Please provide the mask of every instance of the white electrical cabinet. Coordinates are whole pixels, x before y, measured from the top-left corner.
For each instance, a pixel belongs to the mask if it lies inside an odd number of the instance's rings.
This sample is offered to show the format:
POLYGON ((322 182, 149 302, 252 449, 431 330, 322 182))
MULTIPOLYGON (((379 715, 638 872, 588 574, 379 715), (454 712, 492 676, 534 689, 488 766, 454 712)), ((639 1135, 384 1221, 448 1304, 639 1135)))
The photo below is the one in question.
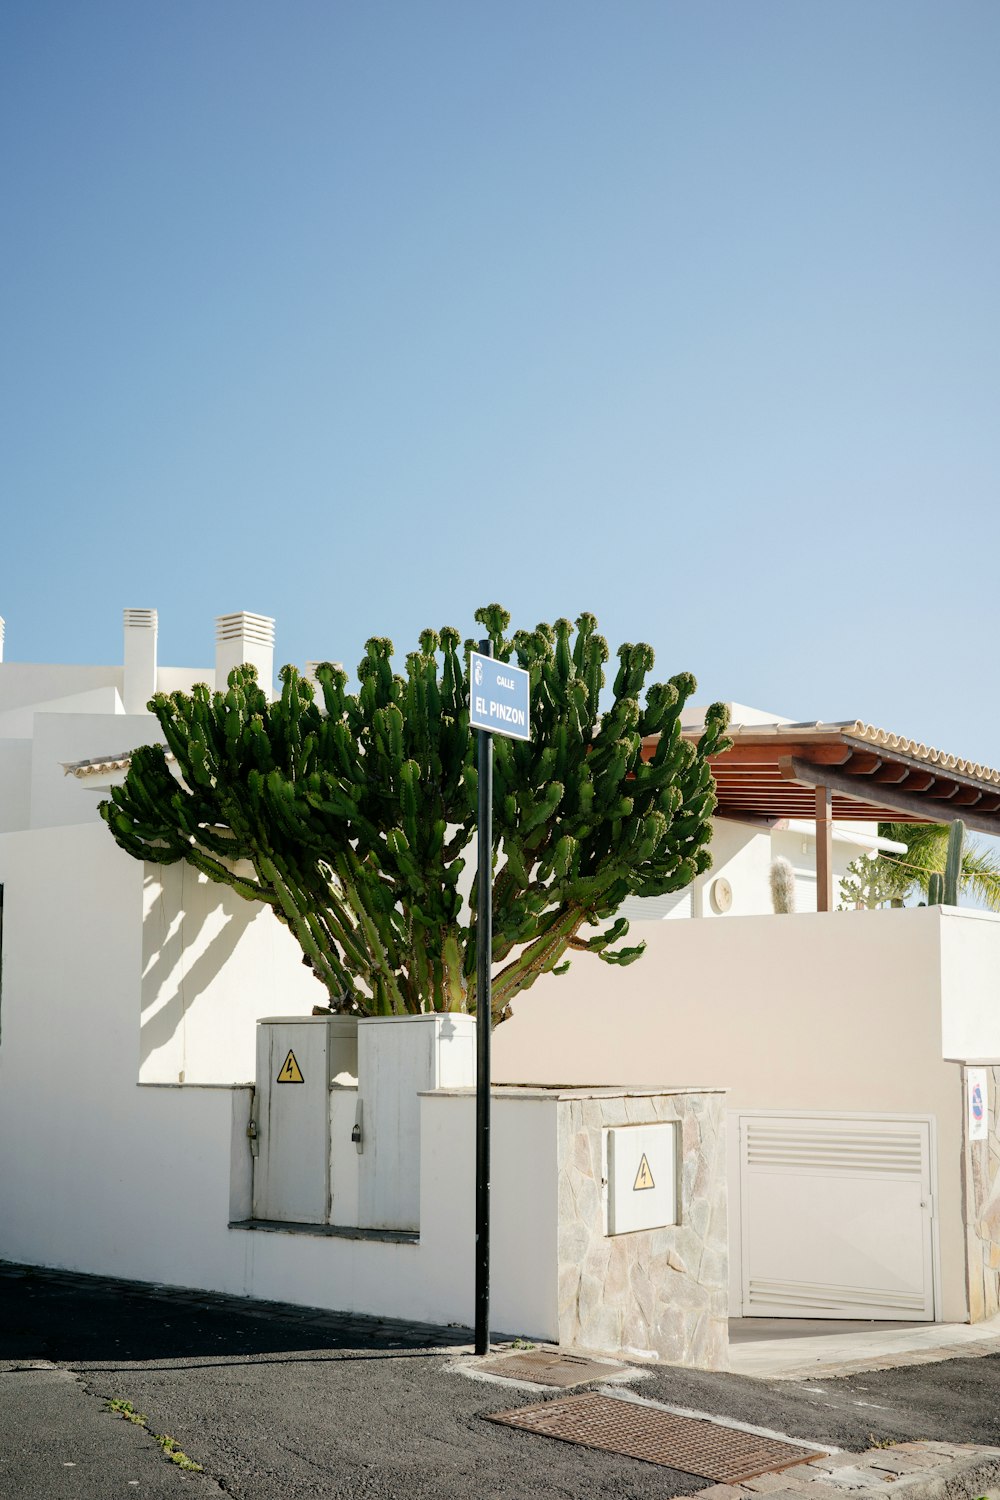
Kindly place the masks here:
POLYGON ((415 1016, 361 1019, 358 1024, 358 1120, 360 1127, 359 1223, 365 1228, 410 1231, 419 1229, 419 1093, 442 1088, 474 1087, 476 1082, 476 1025, 474 1017, 461 1014, 440 1013, 415 1016))
POLYGON ((675 1122, 658 1123, 608 1128, 605 1133, 607 1172, 607 1234, 613 1235, 677 1224, 678 1128, 675 1122))
POLYGON ((257 1078, 252 1130, 254 1151, 253 1216, 258 1219, 316 1224, 328 1222, 330 1208, 330 1086, 352 1086, 358 1079, 358 1020, 352 1017, 272 1017, 257 1022, 257 1078))

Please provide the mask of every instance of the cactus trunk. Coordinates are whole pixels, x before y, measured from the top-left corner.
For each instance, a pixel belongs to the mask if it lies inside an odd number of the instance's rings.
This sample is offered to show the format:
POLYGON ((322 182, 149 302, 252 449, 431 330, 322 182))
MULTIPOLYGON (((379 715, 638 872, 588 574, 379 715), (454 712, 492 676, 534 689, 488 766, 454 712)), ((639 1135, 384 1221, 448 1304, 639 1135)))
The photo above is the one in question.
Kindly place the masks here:
POLYGON ((943 900, 944 904, 958 906, 965 832, 965 826, 962 821, 957 820, 950 825, 945 869, 943 900))

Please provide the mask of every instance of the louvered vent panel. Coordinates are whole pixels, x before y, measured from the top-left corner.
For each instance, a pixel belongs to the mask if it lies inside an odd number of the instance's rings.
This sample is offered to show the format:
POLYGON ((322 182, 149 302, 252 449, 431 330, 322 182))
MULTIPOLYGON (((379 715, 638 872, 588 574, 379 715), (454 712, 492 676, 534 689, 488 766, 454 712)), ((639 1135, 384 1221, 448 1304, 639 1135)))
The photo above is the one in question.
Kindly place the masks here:
POLYGON ((125 628, 146 628, 156 630, 158 623, 158 612, 154 609, 140 609, 126 608, 123 612, 123 623, 125 628))
POLYGON ((859 1130, 838 1130, 835 1124, 821 1131, 809 1129, 797 1121, 780 1122, 747 1123, 747 1160, 750 1167, 790 1167, 805 1171, 824 1170, 882 1173, 911 1177, 921 1175, 923 1162, 921 1133, 916 1130, 881 1131, 877 1129, 859 1130))
POLYGON ((275 637, 275 619, 247 612, 240 612, 216 618, 216 640, 219 642, 241 638, 267 645, 273 646, 275 637))
POLYGON ((925 1298, 923 1293, 909 1293, 882 1288, 872 1288, 830 1285, 802 1281, 766 1280, 751 1278, 749 1282, 749 1302, 751 1306, 798 1308, 805 1306, 811 1309, 835 1311, 850 1308, 895 1309, 904 1312, 920 1313, 924 1310, 925 1298))
POLYGON ((680 891, 649 898, 628 897, 622 904, 618 914, 630 921, 662 920, 669 917, 691 917, 691 892, 689 887, 680 891))

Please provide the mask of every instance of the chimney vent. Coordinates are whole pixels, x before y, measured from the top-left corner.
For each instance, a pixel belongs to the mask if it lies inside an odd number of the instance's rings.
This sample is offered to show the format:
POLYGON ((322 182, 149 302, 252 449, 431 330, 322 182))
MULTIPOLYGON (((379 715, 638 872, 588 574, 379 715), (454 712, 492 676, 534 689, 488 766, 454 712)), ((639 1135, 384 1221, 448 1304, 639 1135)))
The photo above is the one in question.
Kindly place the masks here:
POLYGON ((157 655, 158 615, 155 609, 126 609, 123 613, 124 638, 123 705, 127 714, 142 714, 148 711, 147 704, 157 690, 157 655))
POLYGON ((130 609, 126 608, 123 612, 124 628, 144 628, 156 631, 158 627, 158 612, 154 609, 130 609))
POLYGON ((216 689, 225 692, 229 674, 235 667, 248 663, 257 668, 259 686, 270 696, 273 689, 275 622, 273 618, 246 612, 238 612, 216 618, 216 689))
MULTIPOLYGON (((316 683, 316 670, 321 663, 318 659, 317 661, 307 661, 303 675, 305 679, 315 685, 316 683)), ((330 664, 343 670, 342 663, 338 662, 331 662, 330 664)), ((331 659, 323 657, 322 661, 326 662, 331 659)))

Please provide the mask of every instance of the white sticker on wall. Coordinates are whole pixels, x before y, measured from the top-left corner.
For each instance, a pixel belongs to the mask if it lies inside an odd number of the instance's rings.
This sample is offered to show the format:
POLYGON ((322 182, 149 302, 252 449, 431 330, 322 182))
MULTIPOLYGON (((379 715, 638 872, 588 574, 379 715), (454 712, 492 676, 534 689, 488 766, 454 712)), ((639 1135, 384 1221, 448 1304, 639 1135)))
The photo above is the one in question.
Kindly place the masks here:
POLYGON ((979 1067, 968 1068, 966 1073, 967 1087, 967 1103, 968 1137, 970 1141, 986 1140, 988 1136, 989 1110, 988 1101, 987 1069, 979 1067))

